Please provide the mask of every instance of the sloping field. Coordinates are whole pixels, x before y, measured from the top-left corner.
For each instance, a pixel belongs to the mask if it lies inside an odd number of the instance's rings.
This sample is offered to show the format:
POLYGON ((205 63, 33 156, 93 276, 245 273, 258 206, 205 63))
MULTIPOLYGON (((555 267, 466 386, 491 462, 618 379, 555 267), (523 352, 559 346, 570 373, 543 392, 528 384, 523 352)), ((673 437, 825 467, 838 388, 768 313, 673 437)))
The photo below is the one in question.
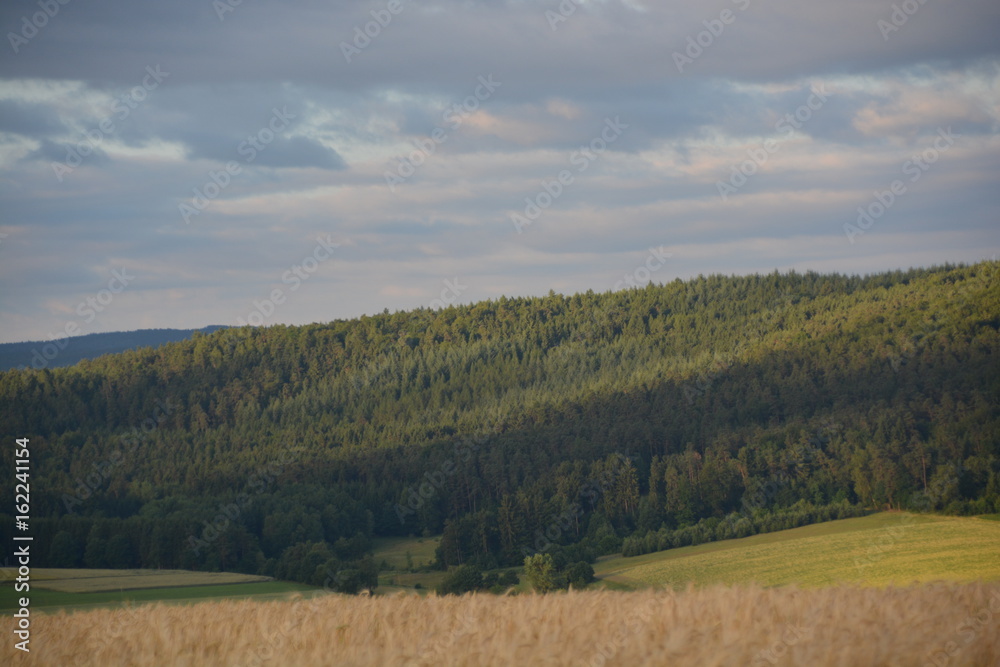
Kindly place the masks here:
MULTIPOLYGON (((31 570, 29 598, 32 611, 38 612, 62 609, 77 610, 144 602, 164 601, 182 603, 212 599, 250 598, 255 599, 287 598, 291 594, 310 595, 319 589, 301 584, 273 580, 267 577, 234 573, 211 573, 187 571, 51 569, 40 568, 31 570)), ((15 592, 11 568, 6 568, 0 588, 0 611, 17 610, 19 598, 26 594, 15 592)))
MULTIPOLYGON (((30 656, 14 649, 10 640, 0 648, 0 664, 15 665, 330 665, 372 666, 527 665, 696 665, 700 667, 743 665, 873 666, 878 665, 996 665, 1000 659, 1000 584, 937 584, 902 588, 835 587, 819 589, 736 587, 711 587, 625 593, 590 591, 545 595, 438 597, 434 596, 352 597, 329 595, 291 602, 211 602, 185 607, 157 605, 33 617, 30 656)), ((10 637, 14 618, 0 619, 0 632, 10 637)))
MULTIPOLYGON (((233 584, 140 589, 125 591, 106 591, 90 593, 68 593, 32 589, 30 597, 31 610, 35 612, 54 613, 62 610, 73 611, 120 607, 142 603, 192 604, 210 600, 250 599, 255 600, 288 599, 294 595, 307 596, 323 593, 322 589, 292 582, 275 581, 233 584)), ((0 599, 0 611, 6 614, 18 608, 16 595, 5 593, 0 599)))
MULTIPOLYGON (((156 570, 60 569, 39 568, 31 570, 31 579, 33 587, 60 592, 83 593, 158 588, 215 585, 270 581, 270 577, 226 572, 200 572, 180 570, 156 570)), ((9 580, 14 568, 4 568, 3 580, 9 580)))
POLYGON ((887 512, 865 517, 825 523, 745 538, 676 549, 630 558, 616 558, 602 561, 595 565, 595 573, 607 582, 628 588, 659 586, 756 583, 768 586, 790 584, 817 586, 844 582, 875 586, 944 580, 963 582, 977 580, 1000 581, 1000 522, 976 518, 917 515, 897 512, 887 512))

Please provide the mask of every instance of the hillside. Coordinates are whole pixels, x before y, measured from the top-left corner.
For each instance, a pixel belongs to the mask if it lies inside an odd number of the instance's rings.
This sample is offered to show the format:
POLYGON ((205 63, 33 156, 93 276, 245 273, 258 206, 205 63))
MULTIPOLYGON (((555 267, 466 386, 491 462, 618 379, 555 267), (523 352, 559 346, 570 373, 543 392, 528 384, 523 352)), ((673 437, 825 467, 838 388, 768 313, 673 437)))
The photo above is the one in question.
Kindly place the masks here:
POLYGON ((823 523, 761 535, 669 550, 637 557, 602 559, 594 568, 599 578, 627 588, 721 584, 732 585, 758 584, 768 586, 790 585, 811 586, 842 584, 881 586, 945 580, 967 582, 1000 580, 1000 522, 971 517, 926 516, 901 512, 886 512, 864 517, 823 523))
POLYGON ((224 327, 218 326, 209 326, 197 330, 151 329, 123 332, 97 333, 63 338, 53 341, 33 341, 10 343, 0 343, 0 371, 15 369, 35 369, 64 367, 73 365, 84 359, 93 359, 106 354, 115 354, 142 347, 154 347, 191 338, 195 332, 209 334, 224 327))
POLYGON ((32 438, 34 530, 51 550, 38 565, 236 570, 352 589, 377 577, 377 565, 367 558, 374 537, 441 534, 440 565, 472 561, 485 568, 517 564, 535 548, 575 562, 627 548, 636 553, 779 529, 888 507, 984 514, 1000 510, 1000 372, 1000 299, 996 262, 861 277, 813 274, 712 276, 614 293, 503 299, 437 311, 417 310, 310 326, 227 329, 185 341, 82 362, 68 369, 0 373, 0 423, 5 438, 32 438))

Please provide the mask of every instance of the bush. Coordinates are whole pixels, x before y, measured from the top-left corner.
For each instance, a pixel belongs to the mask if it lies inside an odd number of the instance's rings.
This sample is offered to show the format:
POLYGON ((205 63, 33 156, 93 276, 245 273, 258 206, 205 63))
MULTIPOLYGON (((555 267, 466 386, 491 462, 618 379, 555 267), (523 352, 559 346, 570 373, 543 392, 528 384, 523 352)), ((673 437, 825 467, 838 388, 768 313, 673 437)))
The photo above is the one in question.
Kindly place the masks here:
POLYGON ((363 587, 362 574, 360 570, 351 568, 338 571, 334 579, 331 583, 331 587, 334 591, 351 595, 355 595, 359 593, 363 587))
POLYGON ((498 584, 507 587, 516 586, 521 582, 517 574, 514 570, 508 570, 500 574, 498 580, 498 584))
POLYGON ((458 595, 483 588, 483 580, 482 573, 476 566, 469 564, 464 564, 452 571, 438 587, 437 592, 442 595, 446 595, 453 594, 458 595))
POLYGON ((582 588, 595 580, 593 567, 588 563, 580 561, 572 564, 566 568, 565 573, 566 578, 569 584, 576 588, 582 588))

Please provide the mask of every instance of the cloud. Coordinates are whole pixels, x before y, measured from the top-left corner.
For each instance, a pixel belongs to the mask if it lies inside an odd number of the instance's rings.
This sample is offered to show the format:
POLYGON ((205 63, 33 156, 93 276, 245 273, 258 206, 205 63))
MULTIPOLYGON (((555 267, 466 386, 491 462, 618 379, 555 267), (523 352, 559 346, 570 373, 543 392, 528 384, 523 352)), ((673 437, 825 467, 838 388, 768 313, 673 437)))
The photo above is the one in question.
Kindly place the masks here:
MULTIPOLYGON (((55 163, 60 164, 68 161, 67 157, 78 151, 77 147, 67 143, 56 143, 47 139, 42 139, 38 148, 22 158, 27 161, 41 161, 47 163, 55 163)), ((106 152, 98 146, 85 145, 86 158, 88 165, 105 165, 109 163, 110 159, 106 152)))
MULTIPOLYGON (((893 16, 892 0, 852 0, 836 3, 794 0, 739 0, 713 6, 647 4, 642 12, 617 3, 590 3, 552 30, 545 11, 558 11, 559 2, 499 2, 444 0, 428 4, 405 1, 402 9, 349 64, 339 44, 348 43, 382 6, 379 2, 336 5, 309 0, 243 2, 220 17, 204 0, 179 0, 164 8, 113 0, 92 0, 85 11, 66 5, 16 56, 0 60, 0 76, 74 79, 130 85, 136 64, 161 64, 186 82, 207 83, 298 81, 331 89, 358 91, 386 87, 415 90, 451 90, 460 83, 490 72, 506 77, 518 94, 535 98, 545 90, 605 91, 679 78, 671 56, 728 8, 735 17, 690 68, 689 75, 775 81, 815 74, 872 72, 916 61, 970 62, 997 53, 996 28, 1000 22, 1000 8, 991 0, 968 0, 960 13, 941 3, 927 3, 886 42, 876 24, 893 16)), ((6 2, 0 12, 4 33, 18 31, 25 8, 6 2)))
POLYGON ((31 138, 50 135, 65 130, 57 115, 51 108, 41 104, 9 98, 0 100, 0 133, 12 133, 31 138))
MULTIPOLYGON (((1000 167, 1000 7, 990 0, 968 0, 959 12, 942 3, 927 3, 884 38, 877 21, 892 20, 893 1, 724 0, 715 4, 585 1, 553 24, 545 12, 560 12, 560 1, 407 1, 347 63, 341 43, 351 43, 386 3, 253 0, 220 14, 205 0, 159 4, 92 0, 68 3, 14 53, 0 59, 0 212, 3 339, 42 338, 122 264, 137 273, 136 283, 86 331, 234 323, 282 283, 282 276, 328 235, 342 246, 268 321, 300 323, 429 304, 449 279, 469 283, 460 300, 611 288, 654 247, 667 246, 675 255, 653 280, 710 273, 801 269, 867 271, 947 261, 973 261, 1000 249, 995 175, 1000 167), (950 126, 959 138, 864 235, 849 243, 842 227, 932 144, 938 128, 950 126), (76 169, 58 179, 52 168, 103 126, 99 142, 76 169), (475 96, 482 76, 503 84, 456 116, 454 109, 475 96), (158 86, 136 97, 149 66, 170 73, 158 86), (597 142, 608 121, 617 118, 628 127, 613 142, 597 142), (519 235, 510 217, 531 206, 539 213, 519 235), (680 72, 672 54, 688 52, 689 39, 702 44, 680 72), (413 172, 391 190, 385 180, 406 161, 413 172), (723 201, 718 183, 744 182, 723 201), (186 224, 180 206, 200 206, 186 224), (768 140, 778 147, 755 164, 768 140), (719 28, 723 9, 734 17, 719 28)), ((28 4, 4 3, 0 8, 2 34, 21 31, 28 4)))
POLYGON ((878 136, 889 137, 912 136, 925 128, 943 126, 961 127, 963 131, 989 132, 1000 126, 1000 91, 992 91, 985 95, 970 84, 970 80, 951 76, 942 80, 934 80, 916 85, 907 85, 902 82, 893 82, 884 96, 869 103, 858 111, 853 122, 855 128, 867 137, 878 136))

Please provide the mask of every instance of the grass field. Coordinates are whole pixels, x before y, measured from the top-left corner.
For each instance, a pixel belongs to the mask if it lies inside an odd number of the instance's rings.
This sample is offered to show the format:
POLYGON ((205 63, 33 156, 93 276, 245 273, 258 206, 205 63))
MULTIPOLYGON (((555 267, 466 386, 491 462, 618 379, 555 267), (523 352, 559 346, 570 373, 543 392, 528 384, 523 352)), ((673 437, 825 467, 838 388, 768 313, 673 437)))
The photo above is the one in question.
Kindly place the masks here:
MULTIPOLYGON (((29 595, 32 611, 54 611, 59 608, 74 609, 87 609, 104 606, 118 606, 128 603, 159 601, 175 602, 198 601, 209 599, 238 598, 264 599, 285 597, 294 593, 308 595, 315 588, 295 583, 274 581, 267 577, 226 572, 197 572, 174 570, 101 570, 40 568, 31 570, 31 589, 29 595)), ((0 612, 16 609, 17 600, 24 594, 14 591, 10 569, 5 569, 3 576, 4 583, 0 588, 0 612)))
POLYGON ((424 594, 435 589, 446 576, 446 572, 426 569, 436 558, 435 552, 440 542, 440 536, 422 538, 375 538, 374 543, 374 559, 377 564, 387 563, 390 569, 382 571, 379 576, 379 586, 376 592, 381 595, 391 595, 399 593, 419 593, 424 594), (419 583, 420 589, 415 588, 419 583))
MULTIPOLYGON (((401 593, 417 593, 424 595, 435 590, 449 574, 443 571, 423 569, 433 562, 436 556, 435 551, 440 542, 440 536, 426 538, 378 538, 374 540, 375 546, 374 556, 376 563, 380 564, 384 561, 390 565, 390 570, 381 572, 379 576, 379 584, 376 595, 393 595, 401 593), (409 569, 406 555, 409 551, 415 572, 409 569)), ((522 576, 522 581, 514 590, 525 593, 529 588, 522 576)), ((520 568, 502 568, 497 572, 511 569, 520 570, 520 568)))
POLYGON ((435 560, 435 552, 440 542, 440 536, 424 538, 375 538, 374 543, 374 558, 376 563, 380 564, 384 561, 388 563, 391 569, 395 571, 405 571, 412 566, 408 564, 406 554, 410 554, 413 568, 427 567, 435 560))
POLYGON ((845 582, 872 586, 901 585, 938 580, 965 581, 1000 581, 1000 522, 974 517, 949 517, 887 512, 864 517, 811 525, 795 529, 649 554, 637 557, 604 559, 595 565, 595 573, 611 588, 628 589, 665 585, 670 586, 755 583, 767 586, 790 584, 818 586, 845 582))
MULTIPOLYGON (((910 665, 996 665, 1000 659, 1000 584, 937 584, 900 588, 833 587, 816 589, 711 586, 680 591, 585 591, 545 595, 389 596, 359 597, 324 595, 307 600, 273 602, 241 601, 210 602, 191 606, 145 605, 124 609, 33 617, 30 656, 17 651, 9 640, 0 647, 0 665, 247 665, 456 666, 512 665, 653 666, 803 665, 808 667, 910 665)), ((15 618, 0 617, 0 633, 10 638, 15 618)))
MULTIPOLYGON (((60 569, 36 568, 31 571, 32 582, 39 588, 54 591, 73 593, 91 593, 96 592, 154 588, 186 587, 202 585, 235 584, 270 581, 269 577, 239 573, 219 572, 198 572, 182 570, 121 570, 99 569, 60 569)), ((4 568, 3 580, 8 580, 14 568, 4 568)))

